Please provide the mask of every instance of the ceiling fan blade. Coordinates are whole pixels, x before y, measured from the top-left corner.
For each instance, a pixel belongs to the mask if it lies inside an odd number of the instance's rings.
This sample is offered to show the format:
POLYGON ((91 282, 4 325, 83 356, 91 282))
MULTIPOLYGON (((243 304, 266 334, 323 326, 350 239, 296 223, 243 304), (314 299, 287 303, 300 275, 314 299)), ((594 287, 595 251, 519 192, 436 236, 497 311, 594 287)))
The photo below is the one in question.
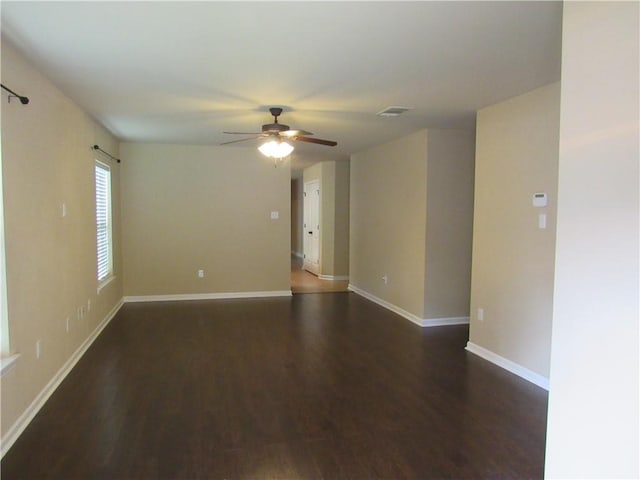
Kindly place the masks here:
POLYGON ((314 135, 312 134, 314 133, 303 130, 297 130, 292 129, 284 131, 278 133, 282 136, 289 137, 294 137, 304 135, 314 135))
POLYGON ((302 136, 298 136, 293 138, 294 140, 299 141, 318 144, 329 146, 336 146, 337 142, 333 141, 314 138, 311 138, 302 136))
POLYGON ((261 135, 262 132, 234 132, 224 131, 221 133, 228 134, 233 134, 250 135, 261 135))
POLYGON ((258 135, 258 136, 240 139, 238 140, 229 141, 218 144, 220 145, 226 145, 241 142, 249 140, 253 140, 262 137, 262 135, 258 135))

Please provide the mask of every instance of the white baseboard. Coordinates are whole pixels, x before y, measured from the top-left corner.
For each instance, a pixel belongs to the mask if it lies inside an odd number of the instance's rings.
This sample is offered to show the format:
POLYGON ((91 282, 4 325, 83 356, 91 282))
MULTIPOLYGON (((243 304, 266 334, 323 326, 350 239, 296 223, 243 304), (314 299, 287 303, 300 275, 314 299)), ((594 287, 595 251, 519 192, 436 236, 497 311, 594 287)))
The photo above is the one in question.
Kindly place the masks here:
POLYGON ((335 276, 333 275, 318 275, 318 278, 322 280, 339 281, 346 281, 350 278, 348 276, 340 275, 335 276))
POLYGON ((549 389, 549 379, 543 376, 531 371, 524 367, 495 353, 469 341, 466 346, 466 350, 502 368, 548 391, 549 389))
POLYGON ((291 290, 283 291, 268 291, 246 292, 204 293, 206 294, 183 294, 161 295, 127 296, 123 299, 125 303, 146 302, 179 301, 206 300, 228 299, 251 298, 276 297, 292 296, 291 290))
POLYGON ((349 284, 348 289, 395 313, 422 327, 430 327, 452 325, 469 324, 469 317, 453 317, 429 319, 424 319, 382 299, 351 284, 349 284))
POLYGON ((427 319, 422 319, 422 325, 420 326, 427 327, 443 326, 454 325, 467 325, 470 323, 470 319, 467 315, 463 317, 450 317, 427 319))
POLYGON ((121 299, 95 329, 69 358, 27 408, 7 431, 0 441, 1 445, 0 458, 3 457, 26 428, 49 398, 103 330, 115 316, 123 305, 123 300, 121 299))

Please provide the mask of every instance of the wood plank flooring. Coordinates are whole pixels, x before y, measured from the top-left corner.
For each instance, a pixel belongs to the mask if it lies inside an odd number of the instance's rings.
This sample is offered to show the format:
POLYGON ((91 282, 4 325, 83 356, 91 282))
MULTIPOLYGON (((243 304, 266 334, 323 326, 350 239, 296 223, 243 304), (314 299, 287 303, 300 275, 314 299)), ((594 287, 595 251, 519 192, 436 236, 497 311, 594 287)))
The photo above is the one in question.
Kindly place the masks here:
POLYGON ((331 293, 281 298, 135 304, 126 304, 56 391, 1 462, 1 479, 270 479, 475 478, 526 479, 543 477, 547 392, 463 350, 469 334, 465 325, 422 329, 353 293, 331 293))

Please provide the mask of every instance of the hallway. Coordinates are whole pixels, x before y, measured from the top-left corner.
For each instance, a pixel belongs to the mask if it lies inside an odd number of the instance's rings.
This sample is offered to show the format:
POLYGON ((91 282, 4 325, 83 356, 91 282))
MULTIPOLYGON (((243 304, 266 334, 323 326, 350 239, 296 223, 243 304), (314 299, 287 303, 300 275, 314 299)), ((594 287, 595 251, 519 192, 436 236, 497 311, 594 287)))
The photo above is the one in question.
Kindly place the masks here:
POLYGON ((293 294, 312 293, 341 292, 348 292, 348 281, 343 281, 323 280, 312 274, 302 269, 303 259, 293 255, 291 257, 291 289, 293 294))

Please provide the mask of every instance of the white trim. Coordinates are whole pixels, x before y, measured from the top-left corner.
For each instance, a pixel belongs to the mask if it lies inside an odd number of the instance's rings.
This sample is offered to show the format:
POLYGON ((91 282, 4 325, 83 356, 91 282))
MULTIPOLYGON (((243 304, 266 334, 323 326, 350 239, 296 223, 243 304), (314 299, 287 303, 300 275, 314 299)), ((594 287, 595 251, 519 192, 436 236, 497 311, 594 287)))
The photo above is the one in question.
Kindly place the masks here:
POLYGON ((335 275, 318 275, 319 280, 339 281, 347 281, 349 280, 349 276, 341 275, 333 276, 335 275))
POLYGON ((299 252, 291 251, 291 255, 301 259, 305 257, 304 256, 303 253, 299 252))
POLYGON ((2 376, 11 369, 20 355, 19 354, 15 354, 9 356, 0 358, 0 376, 2 376))
POLYGON ((422 327, 422 319, 415 315, 370 293, 363 290, 349 283, 348 288, 349 290, 379 305, 384 307, 418 325, 422 327))
POLYGON ((7 431, 0 441, 1 445, 0 457, 3 457, 29 424, 52 394, 80 359, 103 330, 115 316, 123 304, 123 300, 121 299, 94 330, 68 359, 65 363, 36 397, 30 405, 7 431))
POLYGON ((116 279, 116 276, 112 273, 100 282, 97 288, 97 294, 99 295, 103 289, 116 279))
POLYGON ((431 327, 452 325, 469 324, 469 317, 455 317, 428 319, 423 319, 399 307, 353 285, 349 284, 347 289, 363 297, 407 319, 413 323, 422 327, 431 327))
POLYGON ((448 326, 451 325, 468 325, 470 322, 470 318, 467 316, 463 317, 450 317, 427 319, 422 319, 422 326, 425 327, 448 326))
POLYGON ((528 381, 548 391, 549 389, 549 379, 541 375, 531 371, 524 367, 495 353, 469 341, 468 342, 465 349, 470 352, 528 381))
POLYGON ((161 295, 126 296, 123 299, 125 303, 144 302, 180 301, 203 300, 231 299, 246 298, 281 297, 293 295, 290 289, 285 291, 268 291, 246 292, 204 293, 206 294, 183 294, 161 295))

